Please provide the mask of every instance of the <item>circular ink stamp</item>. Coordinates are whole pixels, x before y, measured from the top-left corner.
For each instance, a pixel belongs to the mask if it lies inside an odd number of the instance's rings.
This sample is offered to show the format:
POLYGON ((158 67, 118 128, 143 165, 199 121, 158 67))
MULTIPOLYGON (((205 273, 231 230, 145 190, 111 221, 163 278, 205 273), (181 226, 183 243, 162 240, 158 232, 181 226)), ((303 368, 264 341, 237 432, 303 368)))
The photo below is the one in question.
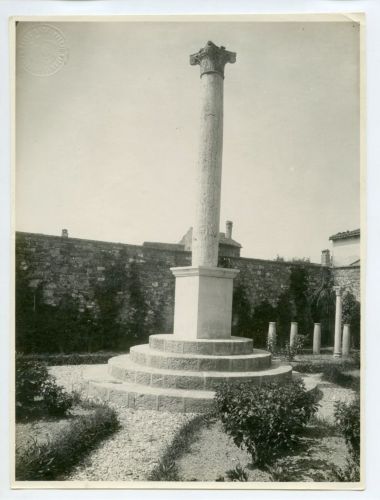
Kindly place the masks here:
POLYGON ((18 45, 18 56, 23 67, 26 71, 36 76, 49 76, 54 74, 60 70, 66 62, 68 57, 68 51, 64 37, 60 30, 53 26, 46 24, 39 24, 30 28, 22 35, 18 45))

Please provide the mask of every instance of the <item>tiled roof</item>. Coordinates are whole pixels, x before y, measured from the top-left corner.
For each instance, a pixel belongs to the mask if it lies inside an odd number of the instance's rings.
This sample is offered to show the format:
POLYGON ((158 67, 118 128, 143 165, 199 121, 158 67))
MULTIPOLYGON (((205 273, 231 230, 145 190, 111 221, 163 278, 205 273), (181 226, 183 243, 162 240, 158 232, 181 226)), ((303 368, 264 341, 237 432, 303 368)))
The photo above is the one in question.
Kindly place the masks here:
POLYGON ((330 236, 329 240, 335 241, 336 240, 352 238, 356 237, 360 237, 360 229, 356 229, 351 231, 340 232, 334 235, 330 236))
POLYGON ((240 244, 231 238, 227 238, 225 237, 225 233, 221 232, 219 234, 219 244, 237 247, 240 248, 242 247, 241 244, 240 244))

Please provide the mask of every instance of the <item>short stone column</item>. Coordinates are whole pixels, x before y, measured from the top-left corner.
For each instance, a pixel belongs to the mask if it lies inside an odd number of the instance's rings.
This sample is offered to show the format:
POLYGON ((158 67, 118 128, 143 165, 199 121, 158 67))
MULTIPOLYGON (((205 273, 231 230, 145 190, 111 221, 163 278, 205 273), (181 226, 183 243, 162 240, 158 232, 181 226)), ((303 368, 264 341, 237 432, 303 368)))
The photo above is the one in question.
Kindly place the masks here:
POLYGON ((342 356, 346 357, 350 355, 351 341, 351 337, 350 324, 344 324, 343 326, 343 330, 342 351, 342 356))
POLYGON ((314 323, 313 340, 313 354, 318 355, 320 354, 321 342, 321 324, 319 323, 314 323))
POLYGON ((333 353, 334 357, 341 357, 342 353, 341 344, 342 338, 342 303, 341 288, 337 286, 334 289, 336 293, 336 299, 335 322, 334 345, 334 349, 333 353))
POLYGON ((276 323, 277 322, 270 322, 269 324, 267 341, 267 345, 270 350, 274 350, 276 346, 277 342, 276 323))
POLYGON ((290 337, 290 347, 295 347, 296 343, 296 339, 298 334, 298 323, 296 322, 291 322, 290 337))

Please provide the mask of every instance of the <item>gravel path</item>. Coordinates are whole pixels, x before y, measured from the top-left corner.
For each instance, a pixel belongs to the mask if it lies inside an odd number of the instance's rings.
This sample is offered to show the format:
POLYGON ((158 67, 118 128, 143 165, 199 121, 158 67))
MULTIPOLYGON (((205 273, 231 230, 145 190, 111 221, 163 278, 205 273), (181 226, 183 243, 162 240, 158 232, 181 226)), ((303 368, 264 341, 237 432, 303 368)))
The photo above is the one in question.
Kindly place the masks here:
MULTIPOLYGON (((100 444, 99 448, 90 454, 85 461, 74 469, 66 480, 113 481, 127 481, 146 480, 152 470, 156 466, 167 447, 180 427, 196 416, 192 414, 182 414, 120 408, 115 405, 109 404, 117 411, 121 425, 121 429, 107 440, 100 444)), ((82 374, 88 365, 79 365, 77 366, 56 366, 49 369, 50 373, 55 376, 58 384, 64 386, 68 391, 80 389, 82 374)))
MULTIPOLYGON (((79 466, 69 475, 68 480, 115 481, 131 481, 146 480, 181 426, 195 417, 195 414, 166 413, 154 411, 123 409, 111 404, 118 413, 122 429, 105 441, 79 466)), ((190 453, 186 454, 178 463, 180 475, 184 480, 214 480, 221 475, 225 475, 225 471, 239 465, 247 467, 250 461, 249 455, 235 446, 231 438, 226 435, 220 423, 218 422, 202 430, 198 440, 192 445, 190 453)), ((339 400, 349 402, 354 398, 355 392, 321 380, 319 373, 305 376, 305 386, 313 387, 317 382, 323 394, 317 416, 328 421, 333 421, 334 402, 339 400)), ((55 376, 58 384, 63 386, 69 391, 80 389, 83 372, 88 365, 56 366, 49 369, 51 374, 55 376)), ((341 439, 335 443, 328 438, 306 458, 320 460, 320 455, 330 454, 332 459, 339 462, 345 455, 345 448, 341 439), (321 454, 321 447, 325 450, 321 454)), ((269 474, 248 467, 250 481, 269 481, 269 474)))

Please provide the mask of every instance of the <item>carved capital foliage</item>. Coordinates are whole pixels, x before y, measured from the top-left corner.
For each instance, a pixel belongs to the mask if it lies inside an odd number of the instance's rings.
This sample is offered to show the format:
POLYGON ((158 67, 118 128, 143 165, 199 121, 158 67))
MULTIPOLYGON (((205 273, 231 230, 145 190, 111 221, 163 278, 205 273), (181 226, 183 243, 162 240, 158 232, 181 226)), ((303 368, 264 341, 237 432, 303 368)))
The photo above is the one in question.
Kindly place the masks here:
POLYGON ((211 73, 217 73, 224 78, 224 68, 226 63, 235 63, 236 59, 236 53, 228 51, 223 46, 219 47, 209 40, 203 49, 202 47, 197 53, 190 55, 190 65, 200 65, 200 75, 211 73))

